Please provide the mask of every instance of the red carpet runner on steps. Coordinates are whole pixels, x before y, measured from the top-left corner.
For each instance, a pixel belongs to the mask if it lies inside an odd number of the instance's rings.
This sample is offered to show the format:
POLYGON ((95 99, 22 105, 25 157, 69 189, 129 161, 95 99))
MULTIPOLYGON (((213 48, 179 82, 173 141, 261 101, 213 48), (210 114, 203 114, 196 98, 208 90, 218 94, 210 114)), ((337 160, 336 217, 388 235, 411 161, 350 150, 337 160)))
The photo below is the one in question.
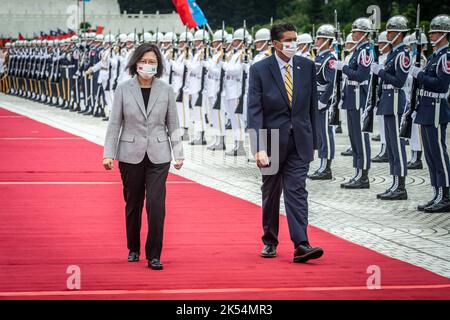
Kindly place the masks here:
MULTIPOLYGON (((293 249, 288 234, 285 216, 281 216, 279 256, 275 259, 263 259, 258 256, 261 246, 261 208, 251 203, 171 174, 168 183, 166 228, 162 261, 165 265, 165 271, 154 271, 147 268, 145 259, 135 263, 128 263, 125 236, 124 205, 118 168, 111 172, 106 172, 101 165, 102 147, 80 138, 0 108, 0 187, 1 207, 0 215, 0 299, 266 299, 450 299, 450 280, 423 269, 383 255, 347 241, 311 226, 309 232, 312 244, 322 246, 326 252, 323 258, 307 264, 293 264, 292 259, 293 249), (79 266, 81 271, 81 290, 68 290, 66 284, 69 274, 65 272, 70 265, 79 266), (367 289, 367 269, 371 264, 381 268, 381 289, 367 289)), ((144 219, 142 230, 142 244, 147 227, 144 219)))

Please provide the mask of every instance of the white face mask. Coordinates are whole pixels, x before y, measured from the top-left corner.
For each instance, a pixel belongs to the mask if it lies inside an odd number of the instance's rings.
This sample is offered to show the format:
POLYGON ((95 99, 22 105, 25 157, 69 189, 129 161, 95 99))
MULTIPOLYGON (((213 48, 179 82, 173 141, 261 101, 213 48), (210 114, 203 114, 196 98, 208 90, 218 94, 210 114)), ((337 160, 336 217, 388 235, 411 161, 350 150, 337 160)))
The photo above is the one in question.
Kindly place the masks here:
POLYGON ((283 47, 282 52, 283 54, 289 58, 291 58, 295 55, 297 48, 297 42, 295 41, 291 41, 293 42, 282 42, 283 47))
POLYGON ((140 76, 144 79, 148 80, 152 78, 157 72, 157 64, 137 64, 137 71, 140 76))

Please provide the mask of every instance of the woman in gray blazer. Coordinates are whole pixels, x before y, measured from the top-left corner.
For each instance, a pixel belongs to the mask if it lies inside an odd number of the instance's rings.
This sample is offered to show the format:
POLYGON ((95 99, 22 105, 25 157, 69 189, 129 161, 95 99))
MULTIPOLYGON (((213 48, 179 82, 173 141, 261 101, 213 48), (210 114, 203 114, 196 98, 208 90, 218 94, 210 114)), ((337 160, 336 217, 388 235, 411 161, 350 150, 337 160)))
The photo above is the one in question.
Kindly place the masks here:
POLYGON ((116 90, 107 130, 104 147, 103 164, 106 170, 113 169, 114 158, 119 161, 119 167, 123 184, 123 192, 125 203, 127 243, 129 251, 128 262, 134 262, 139 261, 140 249, 140 233, 142 212, 145 197, 148 223, 148 232, 145 250, 149 268, 160 270, 164 267, 160 261, 162 248, 165 211, 166 182, 172 158, 172 153, 176 162, 174 167, 179 170, 183 164, 183 148, 181 140, 182 132, 179 125, 175 100, 174 91, 170 85, 159 79, 163 71, 163 61, 158 47, 152 44, 144 43, 137 48, 130 59, 128 67, 133 78, 120 84, 116 90))

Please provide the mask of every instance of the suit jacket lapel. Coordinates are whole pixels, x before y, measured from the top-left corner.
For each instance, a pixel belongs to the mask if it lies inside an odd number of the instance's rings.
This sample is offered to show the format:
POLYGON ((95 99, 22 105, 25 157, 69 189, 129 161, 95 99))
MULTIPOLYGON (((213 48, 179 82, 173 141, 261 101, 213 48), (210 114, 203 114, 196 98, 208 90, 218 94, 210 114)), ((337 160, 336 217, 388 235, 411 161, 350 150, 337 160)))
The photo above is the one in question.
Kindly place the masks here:
POLYGON ((293 103, 292 107, 294 108, 296 101, 297 98, 299 94, 300 82, 301 84, 302 79, 300 75, 301 75, 301 65, 299 59, 296 59, 294 56, 293 61, 293 103))
POLYGON ((142 96, 142 92, 136 75, 133 79, 132 84, 130 87, 130 90, 138 105, 140 109, 146 118, 147 118, 147 115, 145 111, 144 101, 142 96))
POLYGON ((286 89, 284 84, 284 80, 281 73, 278 62, 275 56, 276 53, 270 57, 266 59, 272 59, 271 61, 270 68, 273 77, 284 99, 287 104, 289 104, 289 101, 287 95, 286 89))
POLYGON ((156 101, 160 94, 161 90, 160 85, 161 83, 159 79, 155 78, 152 85, 151 91, 147 108, 147 116, 149 116, 156 101))

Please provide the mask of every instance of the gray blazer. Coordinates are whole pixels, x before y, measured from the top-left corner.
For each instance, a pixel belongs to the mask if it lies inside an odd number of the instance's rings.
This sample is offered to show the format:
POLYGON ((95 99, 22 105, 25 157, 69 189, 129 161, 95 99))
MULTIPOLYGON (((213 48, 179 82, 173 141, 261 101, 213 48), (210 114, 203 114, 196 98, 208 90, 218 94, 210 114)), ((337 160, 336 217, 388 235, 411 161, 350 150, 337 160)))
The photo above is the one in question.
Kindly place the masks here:
POLYGON ((140 163, 144 158, 146 152, 151 162, 159 164, 172 161, 171 149, 175 160, 184 160, 183 147, 181 140, 182 133, 179 124, 174 92, 171 86, 165 82, 157 78, 153 80, 150 96, 146 112, 139 82, 136 76, 116 86, 116 91, 105 138, 103 158, 111 158, 123 162, 134 164, 140 163))

